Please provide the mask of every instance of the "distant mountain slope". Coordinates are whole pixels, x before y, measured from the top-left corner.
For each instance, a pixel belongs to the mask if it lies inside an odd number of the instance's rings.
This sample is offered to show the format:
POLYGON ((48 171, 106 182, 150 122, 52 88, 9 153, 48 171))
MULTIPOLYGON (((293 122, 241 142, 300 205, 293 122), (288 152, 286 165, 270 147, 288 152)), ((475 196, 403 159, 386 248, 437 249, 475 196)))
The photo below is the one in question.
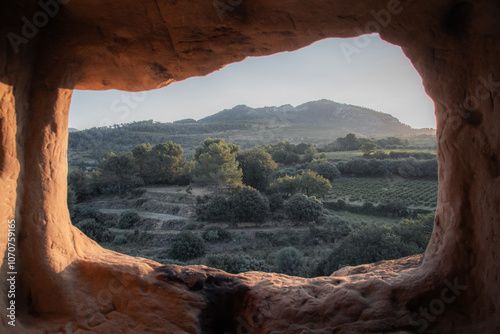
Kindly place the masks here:
POLYGON ((411 135, 414 130, 409 126, 402 123, 396 118, 388 114, 357 106, 342 104, 327 100, 320 100, 305 103, 296 107, 289 105, 285 105, 278 107, 274 107, 252 108, 245 105, 239 105, 231 109, 227 109, 210 116, 203 118, 197 122, 202 123, 233 122, 241 122, 259 124, 269 124, 285 126, 302 125, 325 126, 340 130, 344 129, 350 132, 354 132, 366 136, 411 135))
POLYGON ((163 123, 150 120, 70 132, 69 137, 69 150, 95 158, 109 151, 120 152, 129 152, 134 147, 142 143, 156 144, 171 141, 180 144, 189 156, 207 137, 222 138, 229 142, 240 145, 243 149, 287 140, 293 143, 310 142, 318 146, 323 146, 349 133, 353 133, 359 137, 384 137, 395 136, 406 137, 425 134, 436 134, 434 129, 412 129, 391 115, 356 106, 337 103, 327 100, 319 100, 305 103, 296 107, 289 105, 274 107, 253 108, 243 105, 221 111, 197 121, 193 119, 185 119, 170 123, 163 123))

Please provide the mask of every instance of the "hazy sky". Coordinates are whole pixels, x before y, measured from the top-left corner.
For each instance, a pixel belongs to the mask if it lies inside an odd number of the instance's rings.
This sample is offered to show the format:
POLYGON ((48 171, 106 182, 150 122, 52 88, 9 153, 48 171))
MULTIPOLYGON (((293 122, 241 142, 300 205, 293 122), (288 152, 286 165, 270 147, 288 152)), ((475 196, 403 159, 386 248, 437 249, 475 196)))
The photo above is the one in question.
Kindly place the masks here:
POLYGON ((163 122, 169 122, 185 118, 199 119, 225 109, 242 104, 253 107, 278 106, 285 104, 297 105, 314 100, 325 99, 367 107, 391 114, 401 121, 415 128, 428 127, 436 128, 433 101, 426 95, 419 75, 399 47, 384 42, 376 34, 352 39, 328 39, 294 52, 287 52, 265 57, 248 58, 240 63, 231 64, 220 70, 204 77, 191 78, 154 91, 135 93, 116 91, 74 91, 68 126, 79 129, 151 119, 163 122))

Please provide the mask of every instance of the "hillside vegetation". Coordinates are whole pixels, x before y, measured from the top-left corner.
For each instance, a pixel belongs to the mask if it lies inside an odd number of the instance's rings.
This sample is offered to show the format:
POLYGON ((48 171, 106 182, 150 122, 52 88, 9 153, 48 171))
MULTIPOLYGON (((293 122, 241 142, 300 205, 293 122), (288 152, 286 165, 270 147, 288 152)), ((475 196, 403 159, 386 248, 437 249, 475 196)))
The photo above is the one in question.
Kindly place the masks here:
POLYGON ((71 132, 69 136, 69 155, 70 163, 75 163, 77 159, 94 160, 102 158, 110 151, 117 153, 128 152, 135 146, 145 142, 154 145, 171 141, 182 146, 187 157, 193 154, 196 147, 208 137, 219 138, 238 145, 244 149, 267 144, 274 144, 281 141, 289 141, 295 144, 302 142, 309 142, 317 146, 325 145, 337 138, 352 133, 361 138, 373 137, 377 138, 394 136, 403 137, 411 137, 412 142, 428 146, 434 143, 435 129, 413 129, 388 114, 357 106, 342 104, 326 100, 305 103, 296 107, 289 105, 277 107, 253 108, 242 105, 216 113, 200 120, 186 119, 170 123, 159 123, 151 120, 71 132))
POLYGON ((371 136, 348 133, 335 138, 312 130, 320 127, 334 129, 332 124, 352 126, 361 131, 409 132, 416 132, 388 115, 357 107, 340 105, 329 101, 316 101, 297 107, 289 106, 253 109, 245 106, 239 106, 198 121, 188 119, 173 123, 141 122, 109 128, 73 132, 70 136, 70 172, 68 176, 68 201, 72 222, 83 232, 104 246, 128 254, 150 258, 163 263, 190 264, 203 264, 235 273, 253 270, 272 271, 307 277, 327 275, 343 266, 396 258, 423 252, 431 235, 437 199, 437 162, 434 139, 431 135, 419 134, 412 136, 371 136), (284 129, 283 136, 290 138, 298 128, 310 130, 311 142, 300 138, 278 141, 275 134, 284 129), (250 132, 271 129, 272 139, 253 138, 250 132), (248 138, 239 143, 223 138, 244 137, 247 130, 248 138), (186 149, 175 138, 193 145, 186 149), (213 139, 206 134, 215 134, 213 139))

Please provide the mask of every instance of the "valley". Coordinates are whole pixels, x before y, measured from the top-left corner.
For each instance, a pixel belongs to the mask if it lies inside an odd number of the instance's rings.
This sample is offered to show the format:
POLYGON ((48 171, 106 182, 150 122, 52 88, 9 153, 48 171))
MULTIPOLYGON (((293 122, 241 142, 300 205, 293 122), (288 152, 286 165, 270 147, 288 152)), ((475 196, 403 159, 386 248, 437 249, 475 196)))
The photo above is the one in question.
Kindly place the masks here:
POLYGON ((238 106, 198 121, 187 120, 171 123, 139 122, 111 127, 72 132, 70 136, 69 162, 70 166, 68 199, 73 224, 104 247, 129 255, 148 258, 159 262, 186 265, 202 264, 234 273, 255 270, 310 277, 326 275, 344 266, 397 258, 422 253, 431 235, 437 200, 437 163, 433 130, 413 130, 389 115, 323 100, 296 107, 288 106, 253 109, 246 106, 238 106), (302 117, 306 111, 310 117, 302 117))

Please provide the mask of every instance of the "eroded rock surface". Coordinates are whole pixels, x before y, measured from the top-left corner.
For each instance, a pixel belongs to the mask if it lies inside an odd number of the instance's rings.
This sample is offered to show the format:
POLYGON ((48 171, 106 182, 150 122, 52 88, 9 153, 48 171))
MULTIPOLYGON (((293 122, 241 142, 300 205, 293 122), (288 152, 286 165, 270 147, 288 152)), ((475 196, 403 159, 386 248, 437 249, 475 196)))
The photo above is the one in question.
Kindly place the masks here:
MULTIPOLYGON (((199 1, 151 0, 138 1, 68 0, 19 0, 0 3, 0 30, 2 37, 0 52, 0 199, 0 251, 6 255, 7 219, 17 219, 17 327, 8 326, 5 314, 7 298, 0 299, 2 332, 15 333, 119 333, 422 333, 497 333, 500 329, 500 96, 500 62, 500 3, 496 0, 456 1, 449 0, 281 1, 199 1), (308 279, 257 272, 233 275, 209 268, 166 266, 104 250, 71 225, 66 205, 68 113, 73 89, 118 89, 136 91, 158 88, 192 76, 204 75, 243 58, 294 50, 326 37, 354 37, 377 29, 384 40, 401 46, 422 77, 425 89, 435 102, 438 125, 439 199, 433 237, 420 265, 418 257, 341 270, 333 276, 308 279)), ((6 282, 8 267, 3 256, 0 281, 6 282)), ((1 284, 3 297, 8 285, 1 284)))

